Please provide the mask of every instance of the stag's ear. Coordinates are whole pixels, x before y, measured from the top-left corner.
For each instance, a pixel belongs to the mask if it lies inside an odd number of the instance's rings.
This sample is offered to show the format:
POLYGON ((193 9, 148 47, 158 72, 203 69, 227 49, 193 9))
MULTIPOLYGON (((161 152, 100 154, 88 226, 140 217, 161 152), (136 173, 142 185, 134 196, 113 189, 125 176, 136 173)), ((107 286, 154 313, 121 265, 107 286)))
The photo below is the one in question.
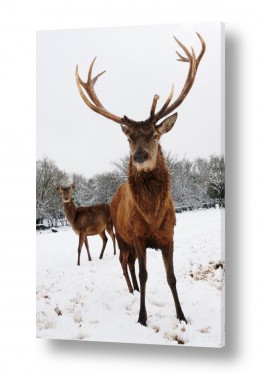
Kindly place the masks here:
POLYGON ((60 187, 58 183, 55 183, 54 186, 58 191, 60 191, 60 187))
POLYGON ((161 136, 166 133, 170 131, 173 127, 173 126, 176 121, 177 117, 177 113, 175 113, 167 118, 161 123, 157 127, 157 131, 159 135, 160 136, 161 136))
POLYGON ((74 181, 71 186, 73 190, 76 186, 76 183, 74 181))
POLYGON ((130 128, 126 125, 125 124, 121 124, 121 128, 125 135, 128 136, 129 136, 130 132, 130 128))

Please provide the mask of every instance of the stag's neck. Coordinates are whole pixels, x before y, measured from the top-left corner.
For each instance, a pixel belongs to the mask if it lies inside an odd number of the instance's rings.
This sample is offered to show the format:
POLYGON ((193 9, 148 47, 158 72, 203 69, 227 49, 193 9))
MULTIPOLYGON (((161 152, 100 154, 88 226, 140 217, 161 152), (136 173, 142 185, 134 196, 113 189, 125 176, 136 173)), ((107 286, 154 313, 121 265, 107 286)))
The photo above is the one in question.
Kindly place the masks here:
POLYGON ((72 226, 75 220, 76 214, 77 209, 73 201, 74 200, 70 200, 70 202, 63 202, 64 207, 64 211, 68 222, 69 222, 72 226))
POLYGON ((170 181, 169 174, 165 159, 162 152, 160 145, 159 145, 157 157, 156 164, 155 168, 150 171, 138 171, 132 163, 131 159, 129 165, 128 181, 131 191, 133 198, 140 209, 142 211, 150 215, 156 215, 158 211, 161 207, 163 203, 166 199, 169 193, 170 181))

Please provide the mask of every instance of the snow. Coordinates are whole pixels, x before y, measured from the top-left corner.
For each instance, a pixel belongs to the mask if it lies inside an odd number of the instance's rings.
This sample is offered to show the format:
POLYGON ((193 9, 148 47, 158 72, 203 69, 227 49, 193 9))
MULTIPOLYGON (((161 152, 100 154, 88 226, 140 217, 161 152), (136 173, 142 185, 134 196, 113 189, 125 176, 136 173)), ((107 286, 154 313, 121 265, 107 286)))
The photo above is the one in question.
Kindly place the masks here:
POLYGON ((112 242, 110 237, 102 260, 98 260, 103 242, 99 236, 88 237, 92 261, 89 262, 84 246, 81 255, 81 267, 76 266, 78 238, 70 228, 61 227, 57 233, 47 232, 37 233, 37 282, 36 299, 37 303, 36 324, 37 337, 52 339, 69 339, 112 342, 170 345, 179 345, 209 347, 220 347, 224 345, 224 275, 225 269, 223 255, 224 251, 221 235, 224 210, 210 209, 201 211, 185 212, 177 215, 177 223, 174 239, 175 248, 174 257, 174 266, 181 306, 189 324, 181 323, 176 317, 175 308, 171 293, 166 281, 161 252, 150 249, 147 250, 147 263, 148 275, 146 300, 148 319, 147 328, 137 323, 140 293, 129 294, 118 258, 119 249, 114 257, 112 242))

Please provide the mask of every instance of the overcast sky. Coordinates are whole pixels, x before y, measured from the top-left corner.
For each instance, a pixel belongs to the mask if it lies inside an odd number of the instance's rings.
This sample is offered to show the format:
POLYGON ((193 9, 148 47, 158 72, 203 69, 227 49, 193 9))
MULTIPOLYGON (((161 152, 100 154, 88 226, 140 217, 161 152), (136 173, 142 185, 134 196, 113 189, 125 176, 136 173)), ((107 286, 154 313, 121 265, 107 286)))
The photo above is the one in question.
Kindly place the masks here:
POLYGON ((85 80, 92 58, 98 56, 93 70, 94 74, 107 70, 96 83, 96 93, 105 107, 111 112, 119 116, 126 115, 135 120, 143 120, 148 117, 154 94, 160 95, 157 108, 163 105, 170 91, 171 83, 175 85, 174 98, 179 95, 187 76, 188 64, 177 61, 175 50, 182 51, 173 38, 173 34, 188 47, 193 46, 197 54, 200 50, 201 46, 195 31, 199 32, 206 41, 207 50, 199 66, 194 85, 185 100, 177 110, 178 118, 173 129, 161 138, 162 148, 181 158, 207 157, 212 154, 221 154, 221 122, 223 118, 221 114, 222 81, 221 60, 221 23, 206 23, 124 27, 53 31, 42 31, 37 33, 37 160, 45 155, 54 160, 59 168, 68 172, 82 173, 87 177, 112 169, 112 162, 129 153, 128 143, 118 124, 107 119, 89 109, 80 97, 75 80, 75 68, 78 63, 80 76, 85 80))

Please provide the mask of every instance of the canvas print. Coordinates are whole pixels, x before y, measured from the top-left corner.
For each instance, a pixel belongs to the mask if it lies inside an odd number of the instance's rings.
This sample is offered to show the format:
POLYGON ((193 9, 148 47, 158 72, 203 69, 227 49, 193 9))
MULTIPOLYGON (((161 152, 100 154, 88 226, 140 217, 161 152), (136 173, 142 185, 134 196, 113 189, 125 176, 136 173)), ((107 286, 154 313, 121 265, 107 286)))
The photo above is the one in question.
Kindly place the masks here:
POLYGON ((224 298, 225 276, 224 234, 225 190, 224 129, 224 25, 219 23, 192 23, 186 24, 51 31, 37 32, 37 140, 36 185, 36 334, 38 338, 182 346, 224 347, 224 298))

